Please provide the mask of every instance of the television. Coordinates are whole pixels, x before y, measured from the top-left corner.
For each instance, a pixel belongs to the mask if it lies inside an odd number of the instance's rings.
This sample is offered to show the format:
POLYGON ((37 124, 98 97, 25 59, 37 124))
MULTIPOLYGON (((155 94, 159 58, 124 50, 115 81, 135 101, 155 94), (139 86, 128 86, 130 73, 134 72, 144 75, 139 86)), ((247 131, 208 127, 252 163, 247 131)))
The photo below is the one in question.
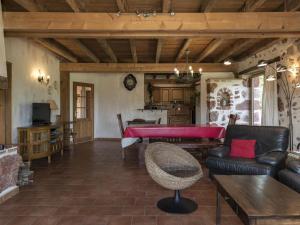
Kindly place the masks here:
POLYGON ((49 125, 50 123, 50 114, 51 116, 50 104, 48 103, 33 103, 32 106, 32 124, 35 125, 49 125))

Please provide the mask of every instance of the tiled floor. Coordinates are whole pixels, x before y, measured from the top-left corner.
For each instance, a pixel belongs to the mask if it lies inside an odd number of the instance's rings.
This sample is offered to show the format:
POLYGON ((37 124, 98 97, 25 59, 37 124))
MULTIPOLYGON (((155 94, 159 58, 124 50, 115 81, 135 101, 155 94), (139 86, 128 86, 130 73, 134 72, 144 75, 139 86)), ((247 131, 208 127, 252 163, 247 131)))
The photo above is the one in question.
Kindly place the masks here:
MULTIPOLYGON (((61 160, 58 156, 49 167, 45 159, 34 163, 33 168, 35 172, 35 181, 33 185, 22 188, 19 194, 0 206, 0 225, 211 225, 215 224, 215 189, 213 184, 206 176, 191 188, 183 192, 184 196, 192 198, 199 204, 198 210, 192 214, 180 216, 163 213, 156 208, 156 202, 161 198, 172 195, 172 191, 166 190, 157 185, 148 175, 144 166, 140 166, 136 160, 136 152, 132 149, 126 162, 121 161, 120 146, 119 142, 103 141, 77 145, 73 150, 67 151, 61 160)), ((222 225, 241 225, 241 223, 228 206, 223 202, 223 209, 222 225)))

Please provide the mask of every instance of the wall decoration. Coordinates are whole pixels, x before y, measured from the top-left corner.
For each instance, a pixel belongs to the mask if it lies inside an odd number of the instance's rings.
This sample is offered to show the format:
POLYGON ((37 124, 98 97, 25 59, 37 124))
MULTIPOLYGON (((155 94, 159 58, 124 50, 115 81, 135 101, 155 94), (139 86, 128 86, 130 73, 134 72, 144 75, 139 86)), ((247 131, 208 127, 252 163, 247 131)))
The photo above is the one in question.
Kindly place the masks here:
POLYGON ((130 91, 134 89, 135 88, 137 84, 137 80, 136 79, 132 74, 128 74, 124 79, 123 83, 126 89, 130 91))
POLYGON ((249 87, 245 86, 243 79, 207 79, 207 98, 208 116, 209 124, 223 126, 227 126, 229 119, 229 114, 237 114, 238 118, 237 124, 249 124, 249 108, 250 104, 249 99, 249 87))

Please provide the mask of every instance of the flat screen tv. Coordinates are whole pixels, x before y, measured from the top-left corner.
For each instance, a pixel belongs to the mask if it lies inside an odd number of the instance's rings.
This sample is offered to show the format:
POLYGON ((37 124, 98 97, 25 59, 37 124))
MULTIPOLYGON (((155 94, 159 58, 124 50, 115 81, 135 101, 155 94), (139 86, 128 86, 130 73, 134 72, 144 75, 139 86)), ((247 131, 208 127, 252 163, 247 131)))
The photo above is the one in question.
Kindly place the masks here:
POLYGON ((32 124, 35 125, 46 125, 50 124, 50 115, 51 111, 50 108, 50 104, 48 103, 33 103, 32 106, 32 124))

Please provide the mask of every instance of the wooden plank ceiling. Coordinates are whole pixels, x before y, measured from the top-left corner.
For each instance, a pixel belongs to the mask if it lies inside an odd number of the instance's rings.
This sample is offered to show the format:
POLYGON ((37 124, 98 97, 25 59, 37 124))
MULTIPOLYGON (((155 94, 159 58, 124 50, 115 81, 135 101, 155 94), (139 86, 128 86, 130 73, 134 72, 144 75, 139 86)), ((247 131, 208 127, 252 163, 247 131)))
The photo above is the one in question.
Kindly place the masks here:
MULTIPOLYGON (((280 40, 276 38, 263 38, 251 39, 247 38, 239 39, 233 37, 224 39, 219 37, 197 37, 189 38, 171 37, 154 37, 150 39, 128 39, 112 38, 108 39, 82 38, 60 38, 34 39, 35 41, 59 56, 62 62, 97 63, 176 63, 184 62, 185 58, 185 51, 190 49, 190 61, 196 63, 219 63, 229 58, 235 61, 240 61, 251 55, 255 54, 260 50, 271 44, 273 44, 280 40)), ((222 12, 269 12, 300 11, 300 0, 191 0, 95 0, 2 0, 3 11, 10 12, 90 12, 113 13, 126 13, 147 12, 166 13, 173 12, 177 13, 222 12)))

